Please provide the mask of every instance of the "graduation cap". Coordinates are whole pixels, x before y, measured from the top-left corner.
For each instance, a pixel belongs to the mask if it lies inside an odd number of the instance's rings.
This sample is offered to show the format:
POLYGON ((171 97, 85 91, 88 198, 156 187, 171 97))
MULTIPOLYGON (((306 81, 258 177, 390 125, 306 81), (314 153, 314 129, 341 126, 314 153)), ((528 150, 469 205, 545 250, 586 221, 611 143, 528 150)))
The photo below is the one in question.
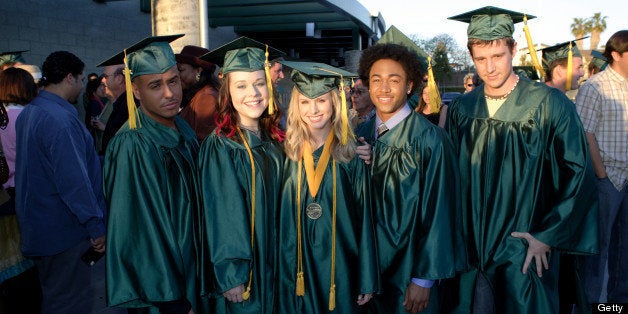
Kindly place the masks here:
POLYGON ((270 115, 274 114, 275 108, 275 104, 273 86, 270 74, 270 64, 269 59, 274 59, 286 54, 281 51, 247 37, 243 36, 209 52, 201 57, 202 60, 221 66, 221 73, 225 74, 236 71, 252 72, 262 70, 264 70, 269 91, 269 102, 268 111, 270 115))
POLYGON ((592 50, 591 52, 591 56, 592 58, 591 62, 600 69, 600 71, 604 70, 608 64, 608 62, 605 56, 600 52, 596 50, 592 50))
POLYGON ((562 59, 568 58, 571 51, 572 57, 582 57, 582 55, 577 47, 575 42, 590 37, 588 36, 557 44, 553 46, 548 47, 541 49, 542 55, 543 66, 548 69, 554 61, 562 59))
POLYGON ((164 73, 174 66, 176 66, 176 60, 172 49, 169 43, 183 36, 183 34, 176 35, 156 36, 148 37, 133 45, 125 49, 121 52, 102 62, 97 66, 107 66, 121 64, 125 64, 124 74, 126 86, 127 105, 129 116, 128 120, 130 129, 135 129, 139 123, 137 109, 133 96, 131 80, 138 76, 150 74, 160 74, 164 73))
POLYGON ((514 73, 518 74, 517 75, 525 77, 531 80, 539 80, 539 78, 538 74, 536 70, 533 66, 514 66, 513 69, 514 73))
POLYGON ((211 51, 200 57, 201 59, 212 63, 222 67, 221 72, 224 74, 235 71, 255 71, 264 69, 264 64, 265 60, 271 60, 284 55, 285 53, 268 45, 268 58, 264 57, 267 45, 247 37, 242 36, 211 51))
POLYGON ((20 51, 14 51, 4 52, 0 53, 0 67, 9 62, 19 62, 24 63, 26 62, 21 54, 30 50, 22 50, 20 51))
POLYGON ((292 68, 291 78, 294 83, 297 90, 302 94, 311 99, 319 97, 333 90, 340 90, 341 104, 341 115, 342 125, 341 144, 346 144, 349 138, 350 131, 350 127, 348 119, 348 113, 346 100, 346 96, 344 92, 345 80, 354 77, 358 77, 358 75, 326 64, 313 62, 278 61, 283 65, 292 68))
POLYGON ((130 70, 131 79, 141 75, 152 74, 158 74, 166 72, 167 70, 176 65, 176 60, 172 49, 169 43, 179 38, 184 36, 184 34, 179 34, 175 35, 157 36, 148 37, 134 44, 99 64, 98 67, 121 64, 125 63, 125 56, 127 60, 126 65, 130 70))
POLYGON ((398 44, 404 46, 412 51, 416 52, 420 61, 423 72, 427 71, 428 65, 428 54, 402 32, 393 25, 381 36, 381 38, 375 44, 389 44, 387 43, 398 44))
MULTIPOLYGON (((496 7, 489 6, 488 6, 454 16, 447 19, 460 21, 469 24, 467 31, 468 38, 473 38, 490 41, 507 37, 512 37, 514 30, 514 23, 523 22, 525 14, 496 7)), ((527 15, 527 19, 532 19, 536 16, 527 15)))

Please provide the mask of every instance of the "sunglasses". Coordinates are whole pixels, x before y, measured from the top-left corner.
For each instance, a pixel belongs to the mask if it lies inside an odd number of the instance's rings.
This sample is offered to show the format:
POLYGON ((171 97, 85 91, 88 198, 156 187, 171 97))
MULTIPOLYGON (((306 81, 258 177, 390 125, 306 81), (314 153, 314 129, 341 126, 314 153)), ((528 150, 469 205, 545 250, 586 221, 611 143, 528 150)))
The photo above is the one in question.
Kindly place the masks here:
POLYGON ((472 87, 475 85, 471 84, 466 84, 467 87, 472 87))

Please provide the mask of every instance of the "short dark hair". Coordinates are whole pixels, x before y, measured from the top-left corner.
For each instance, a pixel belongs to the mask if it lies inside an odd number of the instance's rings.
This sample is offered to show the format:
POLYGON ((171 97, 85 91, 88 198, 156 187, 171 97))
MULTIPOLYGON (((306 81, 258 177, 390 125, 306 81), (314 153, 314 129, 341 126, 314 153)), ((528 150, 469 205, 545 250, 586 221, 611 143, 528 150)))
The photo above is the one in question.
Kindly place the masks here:
POLYGON ((607 42, 605 48, 604 55, 610 64, 612 64, 614 60, 613 61, 612 53, 613 51, 617 52, 621 54, 628 51, 628 30, 620 30, 612 35, 607 42))
POLYGON ((69 74, 76 76, 80 75, 83 71, 85 65, 78 57, 71 53, 66 51, 57 51, 52 53, 47 57, 42 66, 42 74, 41 85, 46 86, 50 84, 58 84, 69 74))
POLYGON ((11 103, 25 105, 31 102, 36 96, 38 92, 38 89, 32 75, 27 71, 20 68, 8 68, 0 73, 0 102, 6 104, 11 103))
POLYGON ((364 85, 368 88, 370 71, 375 62, 382 59, 389 59, 400 63, 406 73, 407 79, 408 81, 413 82, 410 94, 414 93, 418 88, 423 77, 422 69, 418 54, 410 50, 404 46, 396 44, 376 44, 363 51, 359 63, 358 74, 364 85))

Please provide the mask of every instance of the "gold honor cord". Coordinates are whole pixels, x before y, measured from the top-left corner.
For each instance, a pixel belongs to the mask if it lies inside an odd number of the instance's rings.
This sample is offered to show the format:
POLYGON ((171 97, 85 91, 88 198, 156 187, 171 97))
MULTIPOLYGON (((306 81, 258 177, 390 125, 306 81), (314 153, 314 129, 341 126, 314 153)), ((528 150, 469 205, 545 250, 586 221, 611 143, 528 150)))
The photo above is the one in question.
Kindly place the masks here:
MULTIPOLYGON (((336 246, 336 226, 337 198, 336 185, 337 187, 336 178, 336 161, 332 159, 333 194, 332 203, 333 201, 332 210, 332 241, 331 264, 331 273, 330 286, 329 303, 328 307, 331 312, 335 309, 335 268, 336 246)), ((304 280, 302 260, 301 209, 301 204, 300 200, 301 192, 301 188, 300 190, 302 179, 301 168, 302 162, 298 161, 298 166, 297 205, 297 247, 298 255, 296 295, 299 296, 304 296, 304 280)))
POLYGON ((326 167, 329 161, 331 154, 331 148, 334 136, 333 132, 330 131, 325 142, 322 154, 315 170, 314 167, 314 163, 312 155, 312 149, 308 140, 304 141, 302 154, 305 168, 306 176, 311 196, 312 196, 313 200, 316 196, 324 175, 326 167))
POLYGON ((268 87, 269 94, 268 103, 268 111, 269 115, 273 115, 275 109, 274 96, 274 90, 270 73, 270 63, 268 57, 269 59, 268 45, 266 45, 265 55, 265 59, 264 68, 266 80, 268 87))
MULTIPOLYGON (((252 258, 254 255, 254 243, 255 217, 256 209, 255 211, 256 201, 256 189, 255 180, 256 174, 254 160, 252 152, 249 145, 240 128, 237 126, 237 130, 240 137, 241 138, 249 156, 251 164, 251 187, 252 191, 251 200, 251 248, 252 258)), ((246 290, 242 294, 243 300, 248 300, 250 296, 250 293, 252 281, 252 266, 250 266, 249 279, 248 284, 246 290)))
POLYGON ((431 62, 432 58, 428 55, 428 88, 430 103, 430 113, 437 113, 440 111, 441 99, 438 89, 436 85, 432 67, 431 62))
POLYGON ((530 32, 527 23, 527 17, 524 13, 523 18, 524 24, 524 28, 523 28, 528 46, 529 51, 532 61, 533 65, 537 71, 540 77, 544 79, 545 77, 545 73, 538 59, 538 58, 534 44, 532 40, 530 32))
POLYGON ((564 90, 568 91, 571 89, 572 83, 572 79, 573 71, 572 66, 573 68, 573 57, 572 42, 569 43, 569 48, 567 62, 567 72, 566 89, 564 90))
POLYGON ((128 65, 126 49, 124 51, 124 57, 123 61, 125 66, 124 71, 124 76, 126 87, 126 96, 127 102, 129 129, 137 129, 138 123, 141 128, 141 121, 139 121, 139 116, 137 107, 134 101, 131 79, 130 77, 131 73, 130 69, 128 65))

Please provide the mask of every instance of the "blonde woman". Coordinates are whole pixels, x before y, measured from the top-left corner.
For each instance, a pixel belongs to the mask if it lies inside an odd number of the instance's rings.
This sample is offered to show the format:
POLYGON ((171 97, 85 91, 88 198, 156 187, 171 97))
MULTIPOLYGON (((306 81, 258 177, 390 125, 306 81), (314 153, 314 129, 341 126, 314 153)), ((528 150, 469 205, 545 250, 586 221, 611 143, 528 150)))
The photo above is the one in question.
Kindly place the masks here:
POLYGON ((370 183, 367 166, 355 153, 356 146, 355 138, 346 118, 346 103, 339 94, 339 74, 342 70, 319 64, 287 62, 283 64, 294 68, 291 77, 295 84, 288 111, 286 139, 284 145, 287 158, 283 173, 282 200, 279 223, 279 313, 325 313, 333 310, 339 313, 356 313, 364 310, 364 306, 378 290, 379 283, 376 251, 371 209, 370 183))

